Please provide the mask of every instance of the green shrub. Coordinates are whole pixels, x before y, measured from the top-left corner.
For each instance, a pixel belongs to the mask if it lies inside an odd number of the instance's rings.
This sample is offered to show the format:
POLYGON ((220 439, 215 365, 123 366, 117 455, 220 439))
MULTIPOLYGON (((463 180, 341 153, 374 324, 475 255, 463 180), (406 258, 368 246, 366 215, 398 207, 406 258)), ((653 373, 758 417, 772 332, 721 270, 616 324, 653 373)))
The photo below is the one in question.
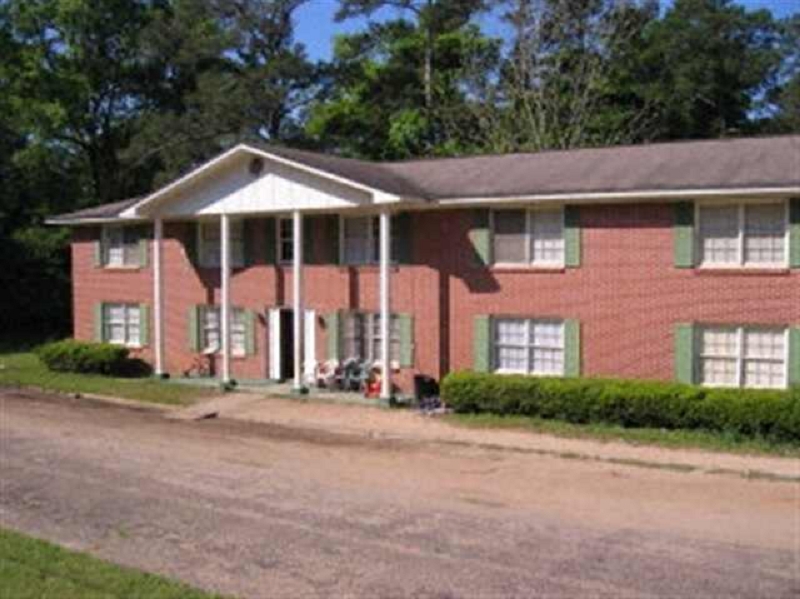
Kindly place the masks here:
POLYGON ((800 441, 800 388, 784 391, 736 389, 711 389, 676 383, 606 379, 568 379, 458 372, 447 375, 441 385, 442 397, 448 405, 458 412, 484 412, 505 415, 520 415, 562 420, 573 423, 607 423, 630 427, 677 429, 701 429, 785 441, 800 441))
POLYGON ((124 374, 128 365, 128 358, 129 350, 124 347, 103 343, 95 343, 72 340, 65 340, 45 344, 36 349, 36 353, 39 358, 50 370, 62 372, 89 373, 112 375, 124 374))

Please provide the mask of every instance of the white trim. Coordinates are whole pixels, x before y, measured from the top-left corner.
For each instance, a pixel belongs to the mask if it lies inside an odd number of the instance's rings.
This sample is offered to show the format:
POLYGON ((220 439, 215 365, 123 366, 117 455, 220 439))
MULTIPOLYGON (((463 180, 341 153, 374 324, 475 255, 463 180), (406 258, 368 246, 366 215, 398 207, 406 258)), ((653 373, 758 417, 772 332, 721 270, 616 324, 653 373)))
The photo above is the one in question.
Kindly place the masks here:
POLYGON ((304 323, 303 288, 303 215, 299 210, 295 210, 292 215, 293 225, 293 274, 292 278, 293 290, 293 310, 294 374, 294 387, 295 391, 303 390, 304 323))
POLYGON ((222 382, 228 384, 231 380, 231 373, 230 369, 231 355, 231 316, 230 293, 231 260, 230 251, 230 217, 224 213, 220 216, 220 232, 221 258, 220 262, 221 278, 221 308, 220 315, 222 350, 222 382))
POLYGON ((269 308, 269 375, 272 380, 281 380, 282 376, 282 364, 281 343, 282 339, 281 320, 281 314, 282 308, 269 308))
POLYGON ((234 156, 246 152, 317 176, 358 190, 374 194, 380 202, 395 202, 401 200, 398 196, 339 175, 298 162, 246 144, 238 144, 238 145, 198 167, 183 176, 142 199, 122 212, 120 216, 137 216, 141 210, 156 202, 175 190, 194 180, 207 171, 234 156))
POLYGON ((153 289, 154 337, 155 371, 156 375, 160 376, 164 374, 164 328, 163 315, 164 311, 163 274, 163 254, 162 250, 163 236, 163 219, 157 218, 154 222, 153 257, 153 289))
POLYGON ((388 210, 382 212, 379 216, 379 260, 380 266, 379 289, 380 312, 381 316, 380 324, 381 342, 381 389, 380 394, 382 399, 387 400, 392 396, 391 373, 390 336, 391 330, 390 297, 391 233, 391 214, 388 210))

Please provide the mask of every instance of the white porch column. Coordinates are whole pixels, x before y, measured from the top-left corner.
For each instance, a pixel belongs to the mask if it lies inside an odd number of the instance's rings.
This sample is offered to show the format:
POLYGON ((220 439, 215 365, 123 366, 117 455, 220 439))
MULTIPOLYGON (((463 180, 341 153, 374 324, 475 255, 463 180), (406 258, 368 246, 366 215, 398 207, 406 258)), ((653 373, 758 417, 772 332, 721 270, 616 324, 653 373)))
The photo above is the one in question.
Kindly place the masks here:
POLYGON ((382 367, 381 382, 381 399, 388 400, 392 396, 391 375, 390 344, 390 272, 391 250, 391 214, 386 210, 380 213, 380 314, 382 367))
POLYGON ((163 255, 162 251, 163 231, 163 221, 160 217, 155 219, 154 224, 153 269, 153 301, 154 335, 155 375, 160 376, 165 375, 164 360, 163 283, 163 255))
POLYGON ((294 374, 293 387, 296 392, 301 392, 304 388, 302 376, 303 370, 304 315, 303 294, 303 236, 302 215, 299 210, 295 210, 292 215, 293 225, 293 312, 294 374))
POLYGON ((222 213, 221 218, 221 229, 220 233, 221 247, 221 329, 222 355, 222 382, 227 383, 231 382, 230 369, 230 324, 231 320, 230 297, 230 276, 231 272, 230 263, 230 226, 229 215, 222 213))

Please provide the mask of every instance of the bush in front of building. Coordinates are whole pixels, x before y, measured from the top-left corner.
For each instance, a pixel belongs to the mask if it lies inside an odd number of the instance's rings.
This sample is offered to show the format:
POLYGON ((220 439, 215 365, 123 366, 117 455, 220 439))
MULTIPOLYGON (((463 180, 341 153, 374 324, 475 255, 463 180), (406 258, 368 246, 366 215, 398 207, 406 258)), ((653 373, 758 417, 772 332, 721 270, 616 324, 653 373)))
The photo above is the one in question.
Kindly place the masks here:
POLYGON ((129 368, 129 350, 122 346, 105 343, 98 343, 73 340, 63 340, 42 345, 36 349, 36 353, 40 360, 51 370, 61 372, 86 373, 110 375, 125 375, 129 368))
POLYGON ((466 372, 456 372, 446 376, 441 386, 442 397, 448 406, 461 413, 489 413, 501 415, 517 415, 560 420, 576 424, 605 423, 631 427, 674 429, 699 429, 786 441, 800 441, 800 388, 784 391, 737 389, 711 389, 684 384, 610 379, 551 378, 466 372))

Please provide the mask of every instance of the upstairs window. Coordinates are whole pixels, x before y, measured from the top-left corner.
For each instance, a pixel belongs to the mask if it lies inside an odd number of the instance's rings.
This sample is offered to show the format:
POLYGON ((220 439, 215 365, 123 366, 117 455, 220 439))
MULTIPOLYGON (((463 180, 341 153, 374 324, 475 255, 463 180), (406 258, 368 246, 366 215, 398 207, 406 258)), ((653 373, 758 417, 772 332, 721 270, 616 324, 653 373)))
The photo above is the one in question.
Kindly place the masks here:
MULTIPOLYGON (((198 232, 200 266, 218 269, 221 265, 221 229, 219 221, 199 223, 198 232)), ((244 267, 244 220, 238 220, 230 222, 230 235, 231 267, 244 267)))
POLYGON ((140 243, 141 232, 139 228, 134 226, 120 226, 103 226, 102 239, 103 256, 102 261, 105 267, 133 267, 140 266, 142 260, 141 256, 140 243))
POLYGON ((708 204, 698 207, 698 250, 701 266, 720 267, 787 267, 787 211, 785 202, 767 203, 708 204))
POLYGON ((787 387, 787 333, 785 329, 726 326, 707 326, 699 329, 696 362, 700 381, 703 385, 721 387, 782 388, 787 387))
POLYGON ((379 226, 379 218, 375 216, 363 216, 361 217, 347 217, 342 219, 343 260, 345 264, 356 265, 377 264, 379 260, 379 241, 380 237, 379 226))
POLYGON ((293 228, 293 222, 292 218, 282 217, 277 219, 278 232, 277 230, 278 253, 279 262, 284 263, 291 263, 293 260, 294 252, 293 239, 294 241, 293 228))
POLYGON ((528 265, 550 267, 565 266, 564 218, 563 209, 558 209, 514 210, 497 210, 492 212, 493 252, 493 263, 500 265, 528 265))

